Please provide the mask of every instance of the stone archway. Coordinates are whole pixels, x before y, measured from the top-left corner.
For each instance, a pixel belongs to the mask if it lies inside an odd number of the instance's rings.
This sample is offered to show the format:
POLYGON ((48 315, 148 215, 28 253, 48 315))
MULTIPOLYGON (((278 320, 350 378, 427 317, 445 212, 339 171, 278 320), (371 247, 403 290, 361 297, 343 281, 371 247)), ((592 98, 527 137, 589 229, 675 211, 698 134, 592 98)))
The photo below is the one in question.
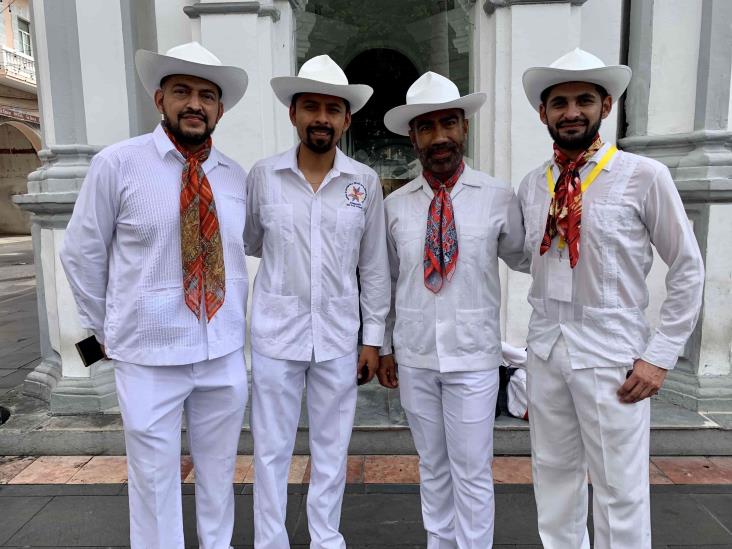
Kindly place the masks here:
POLYGON ((20 122, 10 121, 0 123, 0 234, 30 234, 30 214, 20 209, 12 200, 13 195, 27 193, 27 175, 35 170, 42 164, 36 154, 41 144, 36 130, 20 122))
POLYGON ((408 138, 391 133, 383 124, 384 114, 393 107, 404 103, 407 89, 418 77, 417 69, 405 55, 393 49, 381 48, 373 48, 361 52, 350 61, 345 69, 349 81, 371 85, 374 90, 373 96, 364 108, 355 115, 346 142, 346 151, 356 159, 369 165, 379 173, 387 193, 410 179, 410 165, 416 158, 408 138))

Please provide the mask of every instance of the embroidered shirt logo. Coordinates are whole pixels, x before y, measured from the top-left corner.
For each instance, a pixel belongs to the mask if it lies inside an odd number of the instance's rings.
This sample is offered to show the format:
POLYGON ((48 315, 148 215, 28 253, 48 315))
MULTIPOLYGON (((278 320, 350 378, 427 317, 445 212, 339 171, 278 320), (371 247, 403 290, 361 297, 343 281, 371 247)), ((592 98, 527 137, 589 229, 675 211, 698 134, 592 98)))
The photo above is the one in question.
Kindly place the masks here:
POLYGON ((362 209, 367 197, 367 192, 365 187, 360 183, 354 182, 347 185, 345 191, 345 195, 349 206, 356 207, 362 209))

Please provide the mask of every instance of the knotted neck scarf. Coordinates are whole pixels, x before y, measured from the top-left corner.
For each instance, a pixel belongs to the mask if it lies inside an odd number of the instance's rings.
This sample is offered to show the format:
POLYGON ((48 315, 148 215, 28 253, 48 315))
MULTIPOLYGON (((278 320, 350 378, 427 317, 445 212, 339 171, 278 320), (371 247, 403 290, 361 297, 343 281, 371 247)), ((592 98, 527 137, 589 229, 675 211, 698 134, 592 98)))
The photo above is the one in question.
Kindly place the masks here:
POLYGON ((426 287, 434 293, 438 293, 442 287, 445 279, 450 280, 454 273, 458 258, 458 240, 452 201, 450 195, 450 191, 457 182, 464 170, 464 162, 461 162, 457 170, 447 181, 442 182, 427 171, 423 171, 423 176, 434 191, 434 196, 429 207, 424 254, 424 282, 426 287))
POLYGON ((202 166, 211 153, 212 141, 210 137, 199 151, 192 153, 180 145, 170 131, 163 125, 165 132, 178 151, 183 155, 185 162, 182 173, 180 201, 181 251, 183 271, 183 288, 186 305, 200 320, 201 314, 201 297, 205 290, 205 316, 209 322, 223 304, 225 296, 225 274, 222 242, 212 190, 202 166))
POLYGON ((549 208, 545 232, 540 247, 540 255, 544 255, 551 247, 552 240, 558 234, 562 240, 559 246, 568 245, 570 265, 573 269, 578 262, 579 253, 582 207, 582 192, 579 171, 602 146, 603 142, 598 134, 588 149, 582 153, 573 161, 554 144, 554 161, 560 171, 549 208))

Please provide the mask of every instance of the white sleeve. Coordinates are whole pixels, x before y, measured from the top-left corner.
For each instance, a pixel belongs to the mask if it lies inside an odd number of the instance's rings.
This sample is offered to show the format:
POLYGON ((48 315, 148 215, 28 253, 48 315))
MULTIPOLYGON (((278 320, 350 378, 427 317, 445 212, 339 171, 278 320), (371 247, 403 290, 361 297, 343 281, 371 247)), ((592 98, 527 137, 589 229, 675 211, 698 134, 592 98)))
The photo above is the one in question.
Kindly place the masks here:
POLYGON ((253 168, 249 173, 246 179, 246 221, 244 235, 245 251, 247 255, 261 258, 264 232, 260 219, 259 208, 259 193, 262 187, 258 183, 260 169, 253 168))
POLYGON ((362 319, 362 344, 372 346, 381 347, 384 337, 385 319, 389 310, 390 300, 390 289, 386 243, 386 233, 382 186, 375 174, 370 176, 373 180, 369 190, 372 198, 365 214, 365 226, 361 241, 358 265, 361 289, 360 300, 362 319))
POLYGON ((104 324, 106 312, 106 296, 108 277, 110 248, 115 232, 120 202, 117 181, 117 172, 107 159, 96 155, 92 160, 88 171, 78 195, 71 218, 67 226, 60 254, 60 259, 70 285, 77 307, 82 327, 91 330, 99 342, 104 344, 104 324))
POLYGON ((675 366, 677 359, 696 324, 701 306, 704 280, 704 267, 698 244, 689 222, 682 202, 668 169, 664 168, 659 170, 645 197, 642 210, 643 220, 650 234, 650 238, 660 256, 669 268, 666 278, 666 296, 660 311, 660 322, 641 357, 645 361, 666 369, 671 369, 675 366))

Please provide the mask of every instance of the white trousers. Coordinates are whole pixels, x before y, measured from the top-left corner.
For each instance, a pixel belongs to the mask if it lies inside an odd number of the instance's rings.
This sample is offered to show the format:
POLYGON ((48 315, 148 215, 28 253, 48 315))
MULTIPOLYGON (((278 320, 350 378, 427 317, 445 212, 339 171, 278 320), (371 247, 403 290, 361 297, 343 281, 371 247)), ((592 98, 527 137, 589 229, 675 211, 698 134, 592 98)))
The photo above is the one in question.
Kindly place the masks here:
POLYGON ((540 536, 545 549, 590 549, 587 527, 588 490, 587 475, 588 469, 593 487, 594 549, 651 549, 649 487, 649 459, 650 405, 647 399, 635 404, 625 404, 619 401, 615 391, 625 382, 627 367, 604 367, 572 369, 564 337, 560 337, 547 361, 543 361, 530 352, 527 373, 533 475, 540 536))
POLYGON ((428 535, 427 549, 446 549, 491 548, 493 543, 494 519, 494 496, 492 471, 494 419, 499 382, 498 369, 470 372, 441 373, 431 370, 399 366, 400 397, 420 459, 420 487, 423 522, 428 535))
POLYGON ((289 540, 285 525, 288 473, 300 415, 303 386, 307 387, 307 407, 309 423, 309 441, 311 457, 311 474, 307 500, 307 515, 312 549, 345 549, 345 542, 339 531, 341 509, 346 478, 348 447, 352 430, 357 396, 356 376, 357 355, 355 351, 345 357, 322 362, 293 361, 268 358, 252 350, 252 398, 251 425, 254 442, 254 544, 256 549, 289 549, 289 540))
POLYGON ((131 549, 184 549, 181 497, 181 475, 180 468, 182 415, 185 411, 189 442, 196 478, 195 494, 198 541, 201 549, 224 549, 230 547, 234 521, 233 481, 237 448, 247 397, 247 378, 243 348, 221 358, 180 366, 146 366, 116 361, 115 366, 116 387, 123 423, 127 453, 131 549))

